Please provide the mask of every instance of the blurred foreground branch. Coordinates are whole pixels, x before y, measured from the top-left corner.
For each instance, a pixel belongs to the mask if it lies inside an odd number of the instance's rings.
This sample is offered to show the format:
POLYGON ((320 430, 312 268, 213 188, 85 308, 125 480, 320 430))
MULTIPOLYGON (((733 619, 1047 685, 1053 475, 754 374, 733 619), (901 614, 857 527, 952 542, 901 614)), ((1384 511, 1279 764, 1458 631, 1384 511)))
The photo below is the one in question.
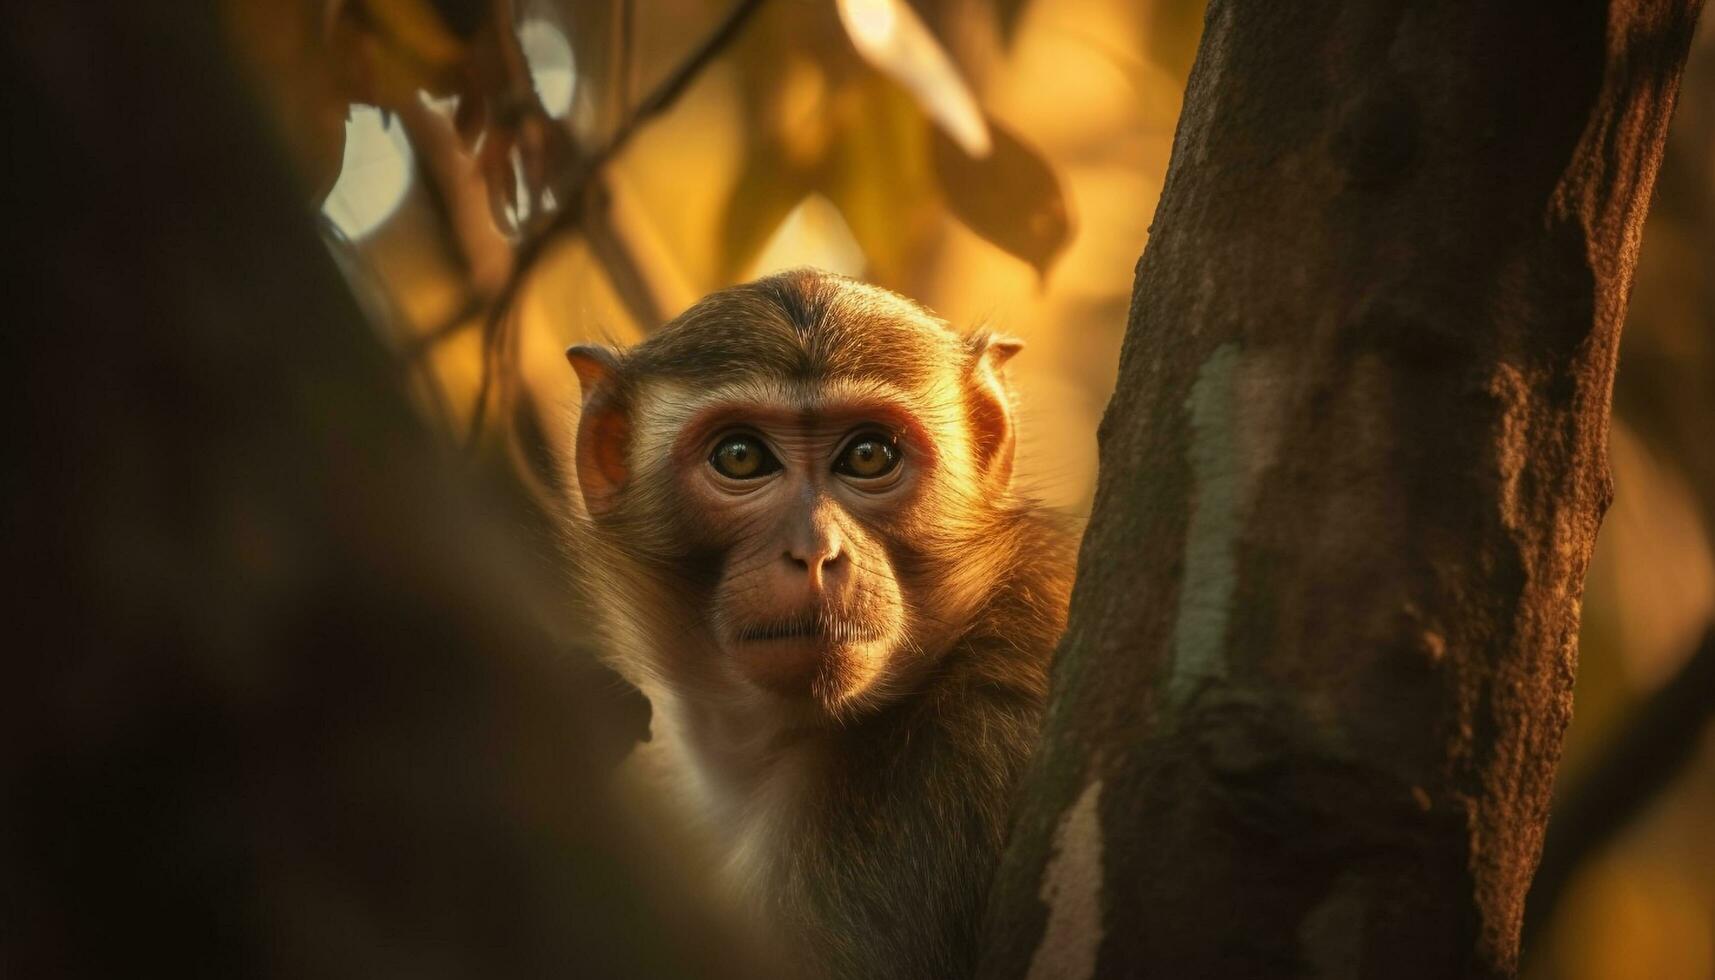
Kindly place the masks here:
POLYGON ((11 655, 0 693, 0 975, 71 977, 195 973, 220 976, 752 976, 752 966, 697 901, 688 871, 609 796, 607 773, 636 732, 589 661, 545 626, 567 598, 516 531, 510 505, 432 437, 407 403, 398 367, 357 309, 316 233, 310 210, 222 54, 210 4, 12 4, 0 18, 0 120, 31 139, 11 147, 7 234, 15 240, 6 346, 8 461, 0 486, 5 564, 15 574, 3 598, 11 655))

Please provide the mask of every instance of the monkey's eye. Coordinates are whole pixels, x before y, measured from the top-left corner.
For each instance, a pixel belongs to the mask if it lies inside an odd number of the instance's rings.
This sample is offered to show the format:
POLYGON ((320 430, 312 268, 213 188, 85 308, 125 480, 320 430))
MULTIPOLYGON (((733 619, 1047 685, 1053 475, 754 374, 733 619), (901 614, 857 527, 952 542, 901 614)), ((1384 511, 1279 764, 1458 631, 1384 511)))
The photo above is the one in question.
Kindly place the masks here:
POLYGON ((759 439, 751 435, 735 434, 723 438, 717 445, 710 459, 710 463, 718 473, 732 479, 745 480, 756 479, 781 469, 780 464, 759 439))
POLYGON ((834 467, 836 472, 861 479, 872 479, 884 476, 896 469, 900 459, 900 453, 894 438, 880 433, 867 432, 860 434, 849 442, 842 451, 834 467))

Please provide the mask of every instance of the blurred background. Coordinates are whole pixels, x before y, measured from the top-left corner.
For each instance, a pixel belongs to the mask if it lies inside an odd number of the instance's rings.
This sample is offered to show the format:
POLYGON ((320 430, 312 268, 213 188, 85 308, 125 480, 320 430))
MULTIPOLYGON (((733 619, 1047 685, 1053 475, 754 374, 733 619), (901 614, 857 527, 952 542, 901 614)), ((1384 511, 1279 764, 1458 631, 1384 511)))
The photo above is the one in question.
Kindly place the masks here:
MULTIPOLYGON (((1097 425, 1113 384, 1136 264, 1148 235, 1204 13, 1195 0, 344 0, 224 0, 227 39, 323 216, 329 248, 409 375, 422 413, 452 442, 507 461, 544 511, 564 505, 562 451, 576 419, 577 387, 561 351, 575 341, 635 342, 707 291, 783 268, 813 264, 901 291, 962 327, 984 323, 1028 342, 1012 368, 1023 412, 1018 474, 1036 496, 1073 517, 1086 514, 1094 487, 1097 425)), ((1612 457, 1616 492, 1587 581, 1575 718, 1567 742, 1554 824, 1528 927, 1529 977, 1715 978, 1715 650, 1702 640, 1715 616, 1715 568, 1707 533, 1715 521, 1715 34, 1706 16, 1693 52, 1644 241, 1618 375, 1612 457)))

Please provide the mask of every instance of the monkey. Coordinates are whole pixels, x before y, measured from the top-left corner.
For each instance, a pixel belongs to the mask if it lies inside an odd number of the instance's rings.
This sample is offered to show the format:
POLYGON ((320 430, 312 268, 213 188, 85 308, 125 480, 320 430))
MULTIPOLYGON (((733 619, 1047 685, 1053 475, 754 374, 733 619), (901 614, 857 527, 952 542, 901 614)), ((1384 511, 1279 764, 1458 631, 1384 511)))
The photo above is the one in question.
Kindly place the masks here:
POLYGON ((1063 627, 1072 575, 1071 539, 1062 521, 1012 486, 1016 415, 1004 367, 1022 343, 981 329, 963 334, 901 295, 833 274, 802 268, 712 293, 629 350, 582 344, 567 351, 583 394, 572 457, 583 508, 573 531, 612 660, 649 697, 655 714, 649 751, 705 825, 725 880, 799 977, 954 978, 972 973, 983 902, 1004 845, 1011 792, 1039 731, 1052 652, 1063 627))

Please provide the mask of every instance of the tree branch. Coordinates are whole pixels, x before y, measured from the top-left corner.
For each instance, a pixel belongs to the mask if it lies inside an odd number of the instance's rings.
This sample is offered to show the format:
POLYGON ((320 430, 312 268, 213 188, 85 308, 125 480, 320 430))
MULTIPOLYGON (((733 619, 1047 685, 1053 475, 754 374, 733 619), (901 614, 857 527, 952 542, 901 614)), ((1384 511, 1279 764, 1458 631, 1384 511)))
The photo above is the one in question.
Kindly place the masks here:
POLYGON ((669 109, 691 83, 734 39, 766 0, 739 0, 718 25, 665 80, 656 86, 619 124, 606 143, 555 184, 554 195, 560 207, 550 220, 521 244, 517 252, 510 277, 499 292, 484 328, 484 368, 466 442, 474 446, 482 432, 495 373, 494 356, 502 345, 502 335, 514 327, 513 307, 524 282, 557 237, 579 226, 596 177, 609 161, 620 153, 644 124, 669 109))
POLYGON ((685 883, 696 862, 677 860, 612 791, 611 770, 635 736, 636 713, 614 702, 593 662, 548 631, 568 602, 540 542, 428 432, 399 385, 398 362, 372 329, 319 239, 299 182, 224 54, 219 5, 108 2, 0 7, 0 124, 32 138, 10 161, 20 194, 9 226, 28 230, 9 277, 7 461, 0 502, 9 519, 0 554, 25 576, 0 599, 14 649, 0 693, 0 908, 0 975, 74 978, 171 972, 189 961, 215 976, 450 973, 481 976, 756 977, 716 915, 699 910, 685 883))

